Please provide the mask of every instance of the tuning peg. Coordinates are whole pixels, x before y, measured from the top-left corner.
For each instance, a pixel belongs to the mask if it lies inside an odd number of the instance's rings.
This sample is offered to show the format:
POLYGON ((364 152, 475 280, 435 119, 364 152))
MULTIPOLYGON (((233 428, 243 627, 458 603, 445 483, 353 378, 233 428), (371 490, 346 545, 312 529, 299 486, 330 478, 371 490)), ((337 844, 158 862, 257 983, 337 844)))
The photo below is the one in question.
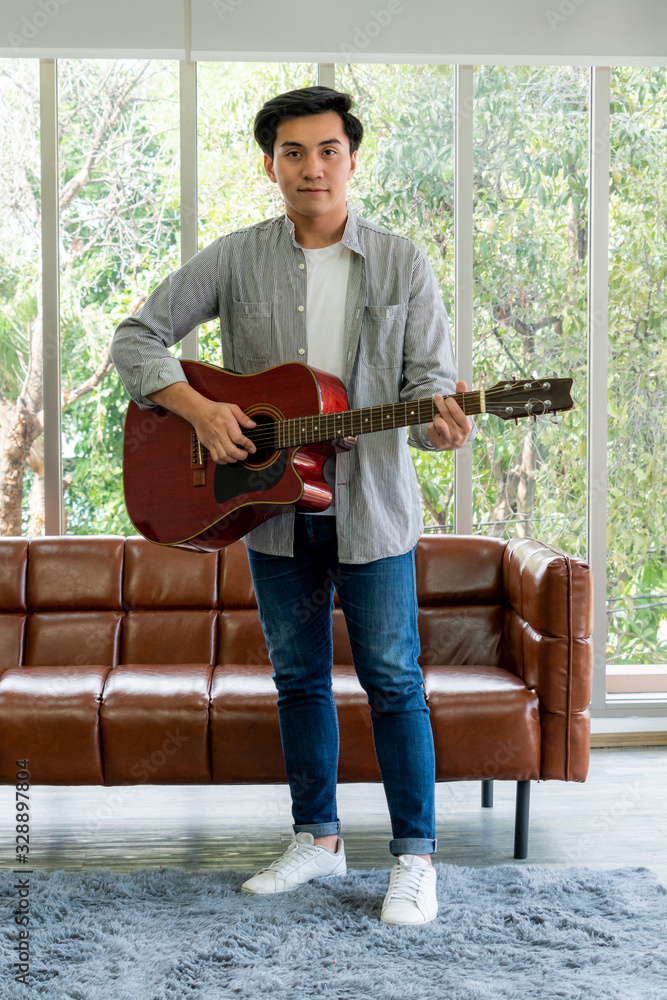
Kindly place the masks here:
POLYGON ((512 375, 512 381, 515 382, 517 381, 517 376, 516 372, 513 372, 512 375))
POLYGON ((531 373, 531 377, 533 380, 537 380, 538 378, 538 374, 536 370, 533 370, 531 373))
POLYGON ((563 422, 562 421, 562 417, 561 415, 556 413, 552 413, 550 417, 550 421, 554 424, 558 425, 563 422))

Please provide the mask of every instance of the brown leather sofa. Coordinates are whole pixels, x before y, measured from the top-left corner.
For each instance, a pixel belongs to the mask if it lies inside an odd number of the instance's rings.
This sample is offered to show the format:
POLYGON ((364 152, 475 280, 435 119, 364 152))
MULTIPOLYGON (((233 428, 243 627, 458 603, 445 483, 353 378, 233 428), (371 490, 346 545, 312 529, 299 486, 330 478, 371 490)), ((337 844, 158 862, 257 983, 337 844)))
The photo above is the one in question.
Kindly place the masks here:
MULTIPOLYGON (((0 538, 0 782, 15 783, 16 761, 28 758, 32 783, 64 785, 285 783, 275 691, 242 541, 218 553, 201 553, 154 545, 139 537, 61 536, 31 539, 0 538)), ((493 779, 518 781, 515 857, 526 857, 530 781, 541 779, 584 781, 588 771, 591 670, 591 577, 588 565, 532 539, 424 535, 416 551, 423 670, 436 751, 437 781, 482 780, 482 804, 492 805, 493 779)), ((339 782, 381 781, 373 746, 368 701, 355 675, 342 612, 334 608, 334 687, 341 737, 339 782)), ((307 629, 309 607, 298 609, 307 629)))

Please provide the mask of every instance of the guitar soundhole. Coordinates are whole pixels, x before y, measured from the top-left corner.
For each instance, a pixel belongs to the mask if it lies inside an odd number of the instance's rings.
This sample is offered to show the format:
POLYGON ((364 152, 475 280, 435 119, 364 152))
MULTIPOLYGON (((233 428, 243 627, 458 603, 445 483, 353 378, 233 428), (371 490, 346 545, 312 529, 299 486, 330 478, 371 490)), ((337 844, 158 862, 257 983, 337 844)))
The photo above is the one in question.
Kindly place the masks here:
POLYGON ((253 441, 256 437, 257 451, 253 454, 249 454, 243 464, 250 467, 265 465, 278 451, 273 445, 266 447, 261 447, 261 439, 267 437, 267 431, 269 427, 274 421, 270 415, 252 413, 252 419, 256 422, 257 427, 250 430, 246 435, 253 441))

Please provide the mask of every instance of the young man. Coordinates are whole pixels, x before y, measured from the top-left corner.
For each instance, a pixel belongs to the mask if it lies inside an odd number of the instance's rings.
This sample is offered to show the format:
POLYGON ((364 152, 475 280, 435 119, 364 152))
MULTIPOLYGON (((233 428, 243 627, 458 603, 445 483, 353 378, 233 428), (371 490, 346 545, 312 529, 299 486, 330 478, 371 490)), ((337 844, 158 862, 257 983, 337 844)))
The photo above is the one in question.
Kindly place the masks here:
POLYGON ((335 803, 339 743, 336 708, 331 688, 333 580, 345 615, 357 675, 368 696, 375 747, 392 823, 391 853, 397 857, 380 917, 387 924, 427 923, 437 915, 435 874, 430 855, 436 852, 434 746, 419 657, 414 550, 423 526, 417 481, 407 442, 427 450, 460 448, 473 426, 457 404, 441 395, 467 388, 458 383, 446 313, 428 259, 412 242, 356 217, 346 203, 346 184, 353 175, 364 127, 350 112, 352 98, 327 88, 311 87, 278 96, 264 105, 255 119, 255 137, 263 151, 266 172, 284 196, 285 215, 219 238, 161 284, 137 315, 119 324, 111 353, 128 392, 141 408, 159 404, 189 420, 216 463, 243 461, 255 448, 243 431, 255 425, 238 406, 206 400, 186 382, 180 364, 166 350, 197 324, 219 316, 224 365, 246 375, 280 363, 298 360, 339 376, 346 387, 351 408, 435 396, 438 413, 431 425, 343 439, 324 469, 335 497, 328 511, 315 515, 295 514, 293 508, 255 528, 245 539, 263 629, 277 687, 281 739, 292 800, 294 840, 283 856, 245 882, 242 890, 255 894, 283 892, 315 878, 345 874, 346 862, 335 803), (310 595, 325 588, 330 601, 314 611, 310 595))

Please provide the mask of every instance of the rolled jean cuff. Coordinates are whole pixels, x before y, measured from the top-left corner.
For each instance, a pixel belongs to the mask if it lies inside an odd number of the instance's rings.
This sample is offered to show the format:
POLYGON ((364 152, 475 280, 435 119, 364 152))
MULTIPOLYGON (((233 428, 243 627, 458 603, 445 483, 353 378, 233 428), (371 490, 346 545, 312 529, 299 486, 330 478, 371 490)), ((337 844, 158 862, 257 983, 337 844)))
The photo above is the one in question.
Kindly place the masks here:
POLYGON ((389 845, 390 853, 395 856, 403 854, 437 854, 437 839, 403 838, 391 840, 389 845))
POLYGON ((307 824, 293 824, 293 830, 295 835, 301 832, 306 832, 310 833, 315 837, 322 837, 340 834, 340 821, 334 822, 307 824))

